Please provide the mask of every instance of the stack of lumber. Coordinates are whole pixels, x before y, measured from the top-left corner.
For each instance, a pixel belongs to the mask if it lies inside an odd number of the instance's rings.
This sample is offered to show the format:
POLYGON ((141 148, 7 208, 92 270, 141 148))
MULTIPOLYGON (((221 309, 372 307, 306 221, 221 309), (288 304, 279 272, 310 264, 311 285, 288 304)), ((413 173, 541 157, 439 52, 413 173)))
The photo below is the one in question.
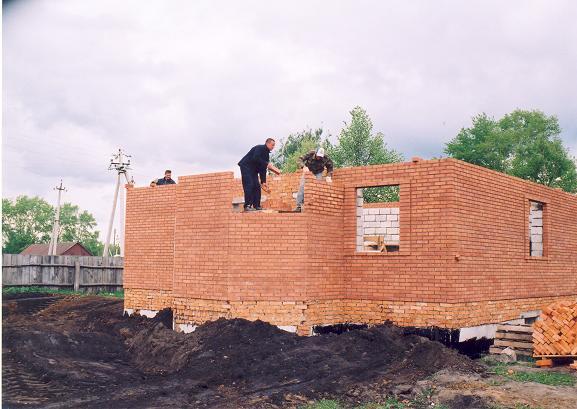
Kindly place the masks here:
POLYGON ((550 305, 543 309, 539 320, 534 323, 533 341, 534 349, 534 356, 539 357, 572 356, 577 356, 577 301, 561 301, 550 305))
POLYGON ((500 354, 504 349, 509 348, 515 351, 517 355, 531 356, 533 353, 532 334, 533 330, 531 325, 518 325, 502 324, 497 326, 494 343, 489 352, 493 354, 500 354))

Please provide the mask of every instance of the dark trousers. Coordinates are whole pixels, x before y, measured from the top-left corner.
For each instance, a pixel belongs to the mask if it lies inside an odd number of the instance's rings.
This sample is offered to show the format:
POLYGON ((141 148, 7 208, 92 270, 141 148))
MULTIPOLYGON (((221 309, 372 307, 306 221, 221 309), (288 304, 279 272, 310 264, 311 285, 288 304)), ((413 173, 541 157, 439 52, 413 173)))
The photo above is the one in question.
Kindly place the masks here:
POLYGON ((261 201, 261 187, 258 178, 258 174, 257 170, 244 166, 240 166, 241 173, 241 177, 244 193, 244 207, 251 205, 256 208, 260 207, 261 201))

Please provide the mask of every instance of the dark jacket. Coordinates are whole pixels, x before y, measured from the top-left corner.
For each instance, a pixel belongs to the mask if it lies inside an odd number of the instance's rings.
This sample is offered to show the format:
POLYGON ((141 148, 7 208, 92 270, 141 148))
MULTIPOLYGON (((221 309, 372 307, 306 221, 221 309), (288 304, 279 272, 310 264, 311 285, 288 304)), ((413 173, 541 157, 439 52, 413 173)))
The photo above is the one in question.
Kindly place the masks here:
POLYGON ((164 178, 162 178, 157 180, 157 185, 164 185, 175 184, 176 182, 172 179, 171 178, 167 180, 164 178))
POLYGON ((332 160, 326 155, 323 157, 319 157, 315 158, 316 151, 311 151, 299 158, 298 164, 301 169, 304 165, 314 174, 322 173, 326 166, 328 176, 332 176, 334 166, 332 160))
POLYGON ((240 160, 238 164, 240 167, 247 168, 251 170, 259 173, 261 183, 266 183, 266 177, 267 167, 269 163, 270 159, 270 152, 266 145, 256 145, 240 160))

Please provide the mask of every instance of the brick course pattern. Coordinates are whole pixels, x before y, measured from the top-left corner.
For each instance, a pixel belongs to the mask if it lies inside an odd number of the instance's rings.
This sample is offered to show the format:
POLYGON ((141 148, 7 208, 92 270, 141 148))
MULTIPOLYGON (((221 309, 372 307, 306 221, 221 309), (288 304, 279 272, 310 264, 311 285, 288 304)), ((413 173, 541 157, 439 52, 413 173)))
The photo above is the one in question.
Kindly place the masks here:
MULTIPOLYGON (((451 159, 336 169, 332 184, 307 176, 305 190, 305 211, 301 213, 233 213, 232 199, 239 194, 240 182, 229 172, 180 177, 177 185, 139 188, 128 186, 126 211, 125 308, 158 310, 164 307, 174 308, 175 322, 196 324, 221 317, 259 319, 283 326, 295 326, 300 334, 309 334, 312 326, 345 322, 374 323, 390 320, 401 325, 457 328, 497 322, 517 318, 521 312, 538 309, 550 302, 577 298, 577 196, 451 159), (394 253, 356 252, 356 188, 399 184, 400 250, 394 253), (543 257, 530 256, 530 204, 533 200, 543 204, 543 257)), ((291 174, 269 180, 272 191, 265 203, 271 208, 286 209, 294 207, 293 193, 298 189, 301 174, 291 174)))

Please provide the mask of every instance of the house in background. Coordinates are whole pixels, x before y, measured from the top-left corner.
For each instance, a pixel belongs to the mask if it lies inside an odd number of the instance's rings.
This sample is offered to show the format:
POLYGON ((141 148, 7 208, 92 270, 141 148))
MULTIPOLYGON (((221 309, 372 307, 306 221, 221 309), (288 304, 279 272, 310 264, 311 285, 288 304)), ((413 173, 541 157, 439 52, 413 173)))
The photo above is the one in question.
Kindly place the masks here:
MULTIPOLYGON (((57 246, 56 255, 89 256, 93 256, 83 245, 78 242, 64 242, 62 243, 58 243, 57 246)), ((47 243, 45 244, 32 244, 25 249, 19 254, 30 255, 48 255, 49 244, 47 243)))

